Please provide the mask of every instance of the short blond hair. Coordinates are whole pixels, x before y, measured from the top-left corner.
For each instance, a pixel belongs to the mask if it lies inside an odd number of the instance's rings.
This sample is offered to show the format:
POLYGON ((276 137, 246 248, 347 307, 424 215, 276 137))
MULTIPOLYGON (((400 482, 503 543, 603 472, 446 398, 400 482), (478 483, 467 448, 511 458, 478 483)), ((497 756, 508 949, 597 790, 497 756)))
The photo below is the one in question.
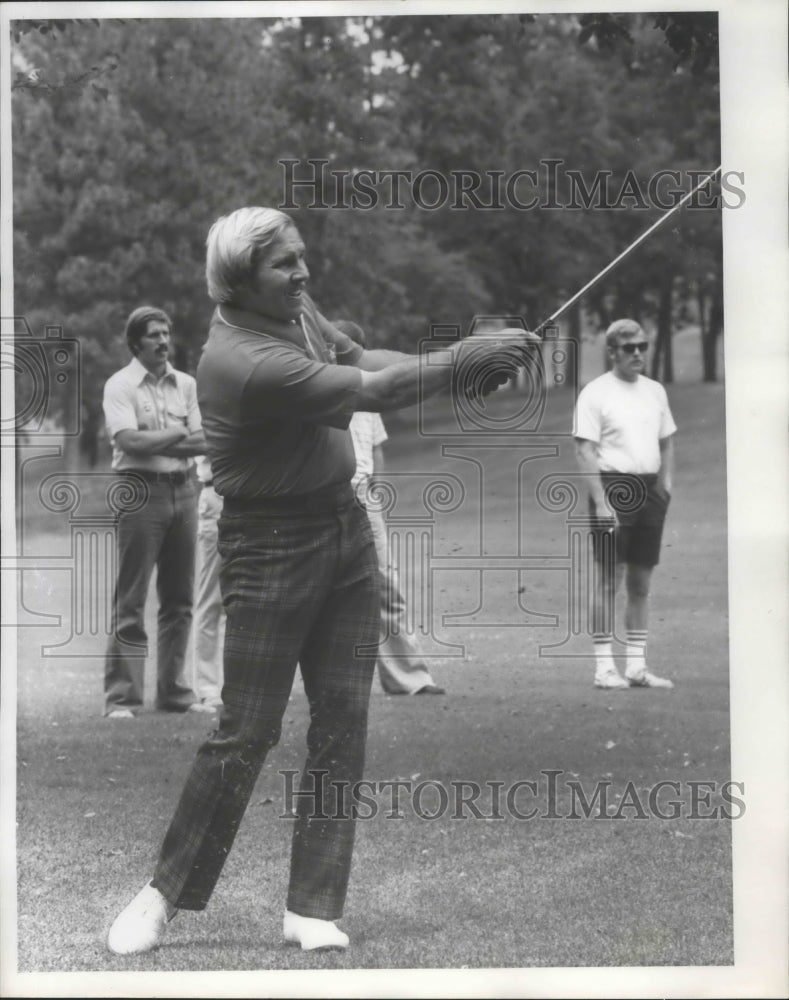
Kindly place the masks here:
POLYGON ((206 279, 209 297, 217 304, 231 303, 239 290, 250 281, 259 260, 260 252, 270 246, 283 231, 290 227, 295 228, 295 224, 289 216, 276 209, 264 207, 244 207, 216 220, 209 231, 206 242, 206 279))
POLYGON ((631 319, 625 318, 617 320, 610 324, 606 331, 605 335, 606 347, 609 349, 616 349, 619 345, 620 338, 624 336, 639 335, 646 337, 644 330, 639 323, 631 319))

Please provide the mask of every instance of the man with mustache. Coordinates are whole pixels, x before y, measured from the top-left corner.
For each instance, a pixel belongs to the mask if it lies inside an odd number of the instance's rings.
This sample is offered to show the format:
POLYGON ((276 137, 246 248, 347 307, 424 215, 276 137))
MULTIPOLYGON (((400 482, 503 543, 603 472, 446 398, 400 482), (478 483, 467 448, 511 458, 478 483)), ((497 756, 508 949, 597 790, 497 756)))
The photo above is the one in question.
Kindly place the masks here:
POLYGON ((147 637, 144 625, 144 609, 153 567, 157 568, 158 619, 156 708, 170 712, 212 710, 198 703, 184 677, 185 657, 191 624, 196 522, 196 495, 191 473, 192 457, 205 451, 195 380, 169 364, 171 320, 163 310, 145 305, 129 314, 124 334, 133 358, 129 364, 109 378, 104 389, 103 406, 107 431, 113 446, 112 469, 127 482, 131 494, 141 501, 120 517, 118 527, 118 572, 113 604, 113 629, 105 659, 105 715, 112 719, 132 719, 143 705, 143 683, 147 637))
POLYGON ((215 489, 225 499, 219 527, 220 579, 226 616, 223 701, 219 728, 201 746, 160 852, 153 879, 115 920, 108 937, 108 948, 119 955, 146 952, 158 944, 166 924, 181 909, 204 910, 220 875, 267 752, 277 743, 298 663, 311 709, 306 761, 293 826, 290 880, 283 926, 283 938, 306 949, 348 947, 349 937, 333 922, 342 915, 354 844, 355 785, 362 778, 369 697, 380 624, 379 570, 370 523, 350 484, 357 465, 348 425, 355 410, 380 412, 409 406, 452 386, 456 367, 485 351, 488 360, 486 392, 514 375, 526 359, 530 335, 521 330, 447 343, 430 358, 385 350, 364 350, 325 319, 308 296, 305 246, 292 219, 278 210, 251 206, 218 220, 208 234, 206 272, 209 295, 217 305, 197 375, 198 393, 215 489))

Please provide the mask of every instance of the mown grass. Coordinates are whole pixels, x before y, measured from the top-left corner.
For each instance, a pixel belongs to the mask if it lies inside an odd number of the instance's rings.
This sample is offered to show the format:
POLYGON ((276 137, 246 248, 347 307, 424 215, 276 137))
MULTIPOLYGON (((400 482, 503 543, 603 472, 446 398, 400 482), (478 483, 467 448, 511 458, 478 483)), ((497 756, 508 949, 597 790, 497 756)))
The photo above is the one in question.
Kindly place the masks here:
MULTIPOLYGON (((298 683, 285 718, 282 740, 266 762, 230 859, 207 912, 179 914, 158 951, 126 960, 107 953, 104 942, 110 920, 146 879, 195 750, 208 727, 205 719, 144 712, 131 724, 101 718, 101 643, 92 658, 69 660, 41 656, 41 647, 68 634, 68 573, 53 571, 22 581, 27 608, 63 614, 62 627, 20 629, 18 687, 18 942, 20 971, 304 970, 726 965, 732 962, 730 824, 720 819, 454 819, 419 820, 408 807, 402 820, 379 816, 359 823, 353 875, 343 923, 353 942, 346 953, 303 954, 280 943, 280 924, 286 889, 290 820, 284 817, 282 770, 301 768, 307 720, 306 700, 298 683)), ((433 676, 449 690, 445 698, 392 698, 373 688, 366 774, 373 781, 403 777, 440 783, 543 780, 542 772, 553 769, 591 791, 598 780, 609 781, 614 796, 630 783, 645 795, 660 780, 678 781, 687 814, 691 780, 721 782, 729 778, 725 485, 722 387, 682 385, 671 392, 679 427, 677 485, 653 597, 651 668, 676 680, 676 691, 598 692, 591 686, 591 660, 539 656, 539 645, 551 641, 551 629, 513 626, 508 619, 517 582, 510 572, 486 577, 486 606, 502 610, 498 626, 473 618, 480 584, 472 571, 443 572, 436 584, 439 609, 469 612, 463 626, 442 627, 445 639, 465 644, 466 657, 435 662, 433 676)), ((512 510, 513 459, 502 454, 485 494, 485 544, 493 553, 507 547, 521 521, 540 552, 561 550, 562 522, 535 507, 521 514, 512 510)), ((392 471, 462 471, 463 465, 427 439, 415 440, 405 419, 395 429, 388 459, 392 471)), ((466 503, 436 524, 437 551, 472 554, 479 549, 479 503, 470 489, 466 503)), ((523 598, 532 609, 562 608, 564 577, 546 570, 529 576, 523 598)), ((67 526, 41 522, 28 543, 40 552, 63 547, 67 526)), ((546 426, 562 427, 566 405, 557 396, 546 426)), ((565 783, 556 802, 560 815, 572 808, 565 783)), ((572 468, 565 443, 555 468, 572 468)), ((435 408, 436 427, 449 420, 448 411, 435 408)), ((153 694, 153 663, 148 663, 148 693, 153 694)))

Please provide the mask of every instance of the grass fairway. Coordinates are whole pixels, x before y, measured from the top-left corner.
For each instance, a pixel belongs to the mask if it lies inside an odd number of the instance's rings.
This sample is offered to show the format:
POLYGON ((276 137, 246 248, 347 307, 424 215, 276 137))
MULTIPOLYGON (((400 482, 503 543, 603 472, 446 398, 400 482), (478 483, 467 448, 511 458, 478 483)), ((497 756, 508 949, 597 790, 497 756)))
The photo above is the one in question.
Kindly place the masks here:
MULTIPOLYGON (((679 428, 676 487, 653 591, 650 660, 652 671, 675 679, 675 691, 600 692, 593 689, 591 656, 540 656, 540 647, 557 643, 567 631, 567 573, 561 560, 566 534, 565 516, 542 509, 532 498, 540 476, 574 468, 567 440, 543 439, 560 454, 520 465, 524 451, 484 448, 460 458, 440 437, 416 439, 406 418, 390 422, 389 470, 400 476, 401 513, 421 514, 422 473, 450 473, 465 485, 462 504, 434 517, 433 553, 443 567, 434 576, 433 605, 439 639, 464 646, 466 654, 434 661, 433 675, 448 690, 447 697, 391 698, 373 686, 366 774, 372 782, 400 778, 426 782, 423 809, 440 814, 439 788, 455 790, 460 780, 480 785, 479 819, 453 801, 436 819, 419 819, 404 797, 401 819, 389 818, 389 797, 379 797, 377 816, 359 824, 353 874, 343 924, 353 943, 346 953, 303 954, 280 943, 290 837, 280 771, 302 766, 307 705, 298 682, 283 724, 283 739, 266 762, 220 884, 205 914, 180 913, 157 952, 123 960, 105 951, 108 923, 147 878, 206 721, 145 711, 132 723, 101 718, 101 660, 42 657, 41 647, 68 635, 69 573, 61 571, 26 572, 22 590, 27 609, 64 615, 62 627, 21 628, 18 679, 18 918, 20 971, 113 971, 728 965, 733 961, 730 823, 720 817, 721 796, 691 782, 724 783, 730 778, 725 490, 724 395, 722 386, 679 384, 669 392, 679 428), (635 793, 643 804, 659 781, 677 783, 659 798, 664 813, 674 799, 684 815, 665 820, 622 807, 620 819, 572 818, 574 781, 588 796, 604 781, 611 811, 635 793), (495 782, 506 791, 519 781, 533 781, 537 794, 522 786, 514 806, 558 815, 519 819, 491 802, 495 782), (482 571, 480 557, 521 553, 555 558, 526 573, 505 566, 482 571), (547 810, 549 780, 555 780, 556 794, 547 810)), ((63 552, 69 546, 66 520, 29 541, 43 553, 63 552)), ((567 428, 569 399, 554 392, 544 429, 567 428)), ((449 427, 449 409, 436 405, 431 425, 449 427)), ((148 663, 147 694, 153 695, 153 667, 148 663)))

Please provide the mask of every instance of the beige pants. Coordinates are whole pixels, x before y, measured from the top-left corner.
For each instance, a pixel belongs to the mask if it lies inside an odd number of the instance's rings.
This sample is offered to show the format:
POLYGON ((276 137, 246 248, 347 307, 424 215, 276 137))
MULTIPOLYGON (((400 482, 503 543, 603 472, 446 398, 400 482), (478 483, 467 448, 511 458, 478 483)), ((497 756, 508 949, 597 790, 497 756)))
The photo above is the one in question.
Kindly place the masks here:
POLYGON ((225 620, 219 584, 219 556, 217 546, 218 520, 222 510, 223 502, 212 486, 204 486, 201 491, 198 502, 198 522, 196 556, 196 586, 193 616, 193 688, 199 701, 220 701, 223 681, 223 647, 225 620))
POLYGON ((382 687, 388 693, 414 693, 426 685, 434 683, 423 657, 419 651, 416 637, 406 630, 406 603, 400 590, 397 569, 391 563, 385 523, 382 514, 376 511, 367 511, 373 533, 381 578, 381 636, 377 666, 382 687))

